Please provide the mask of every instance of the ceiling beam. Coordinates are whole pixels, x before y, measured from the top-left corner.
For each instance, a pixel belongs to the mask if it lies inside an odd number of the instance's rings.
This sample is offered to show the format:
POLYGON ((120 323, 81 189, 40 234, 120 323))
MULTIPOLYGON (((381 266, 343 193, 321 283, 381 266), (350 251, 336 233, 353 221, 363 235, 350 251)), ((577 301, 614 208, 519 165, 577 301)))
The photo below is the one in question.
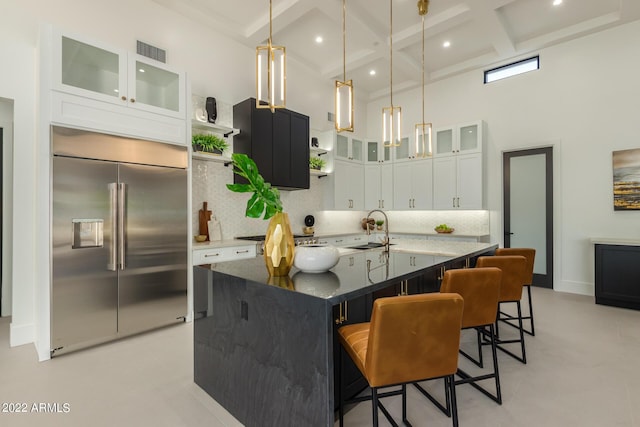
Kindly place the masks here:
POLYGON ((514 55, 516 51, 515 45, 512 37, 508 32, 507 27, 501 14, 490 5, 484 2, 475 2, 473 1, 469 3, 471 13, 476 25, 483 28, 490 39, 493 46, 500 56, 507 56, 514 55))

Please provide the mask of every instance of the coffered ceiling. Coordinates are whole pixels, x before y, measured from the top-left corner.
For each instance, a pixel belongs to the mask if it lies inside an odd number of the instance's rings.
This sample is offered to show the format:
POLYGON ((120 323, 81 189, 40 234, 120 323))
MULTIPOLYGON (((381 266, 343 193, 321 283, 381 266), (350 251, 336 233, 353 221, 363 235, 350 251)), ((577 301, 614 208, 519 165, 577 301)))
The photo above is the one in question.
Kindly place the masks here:
MULTIPOLYGON (((426 82, 444 78, 472 69, 493 67, 536 53, 539 49, 635 20, 640 18, 640 0, 563 0, 560 5, 553 6, 554 0, 430 0, 430 7, 425 19, 426 82)), ((273 43, 286 46, 288 59, 327 80, 342 79, 342 0, 273 0, 273 43), (315 42, 318 35, 324 40, 320 43, 315 42)), ((370 100, 388 94, 390 79, 389 24, 390 8, 389 0, 346 0, 347 10, 346 34, 347 38, 346 59, 347 79, 353 79, 358 95, 370 100)), ((153 0, 172 10, 212 28, 251 48, 266 42, 269 30, 269 0, 153 0)), ((422 27, 416 0, 393 0, 393 92, 421 85, 422 27)))

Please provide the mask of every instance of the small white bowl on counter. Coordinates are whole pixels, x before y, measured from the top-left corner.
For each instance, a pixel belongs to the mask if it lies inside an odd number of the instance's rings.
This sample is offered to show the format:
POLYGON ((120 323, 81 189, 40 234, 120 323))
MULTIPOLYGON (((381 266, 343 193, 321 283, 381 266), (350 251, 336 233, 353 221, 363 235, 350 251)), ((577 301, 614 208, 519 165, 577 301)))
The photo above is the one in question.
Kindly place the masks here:
POLYGON ((340 255, 338 249, 335 247, 330 245, 314 244, 304 245, 295 247, 294 266, 305 273, 321 273, 329 270, 338 263, 340 255))

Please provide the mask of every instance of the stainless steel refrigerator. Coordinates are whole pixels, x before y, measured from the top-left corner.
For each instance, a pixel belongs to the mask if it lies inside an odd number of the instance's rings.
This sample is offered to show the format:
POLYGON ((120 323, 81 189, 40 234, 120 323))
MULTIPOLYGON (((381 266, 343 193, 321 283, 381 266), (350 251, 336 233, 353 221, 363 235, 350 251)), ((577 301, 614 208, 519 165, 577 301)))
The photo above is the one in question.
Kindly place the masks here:
POLYGON ((188 152, 186 147, 133 139, 53 126, 52 131, 52 229, 51 356, 181 321, 187 315, 187 178, 188 152))

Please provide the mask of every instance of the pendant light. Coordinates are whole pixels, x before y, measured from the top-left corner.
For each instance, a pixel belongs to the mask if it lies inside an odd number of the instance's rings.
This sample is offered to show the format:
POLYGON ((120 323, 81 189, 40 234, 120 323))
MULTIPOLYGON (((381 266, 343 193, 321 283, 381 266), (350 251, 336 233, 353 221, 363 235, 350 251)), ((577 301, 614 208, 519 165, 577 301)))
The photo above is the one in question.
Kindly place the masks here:
POLYGON ((335 80, 335 128, 338 132, 347 131, 354 132, 353 85, 352 80, 346 80, 346 0, 343 0, 343 10, 342 14, 343 32, 343 81, 335 80))
POLYGON ((286 54, 284 46, 274 46, 272 43, 272 0, 269 0, 269 33, 268 44, 265 46, 258 46, 256 49, 256 108, 269 108, 273 113, 277 108, 286 108, 286 54))
POLYGON ((429 0, 418 0, 418 12, 422 19, 422 122, 415 125, 415 149, 416 157, 428 157, 432 155, 432 123, 425 123, 425 116, 424 112, 425 108, 425 16, 428 12, 429 0))
POLYGON ((390 37, 389 41, 390 51, 390 106, 382 108, 383 124, 383 132, 382 139, 384 147, 397 147, 401 145, 401 107, 393 105, 393 49, 392 45, 393 21, 393 11, 392 0, 390 0, 390 37))

